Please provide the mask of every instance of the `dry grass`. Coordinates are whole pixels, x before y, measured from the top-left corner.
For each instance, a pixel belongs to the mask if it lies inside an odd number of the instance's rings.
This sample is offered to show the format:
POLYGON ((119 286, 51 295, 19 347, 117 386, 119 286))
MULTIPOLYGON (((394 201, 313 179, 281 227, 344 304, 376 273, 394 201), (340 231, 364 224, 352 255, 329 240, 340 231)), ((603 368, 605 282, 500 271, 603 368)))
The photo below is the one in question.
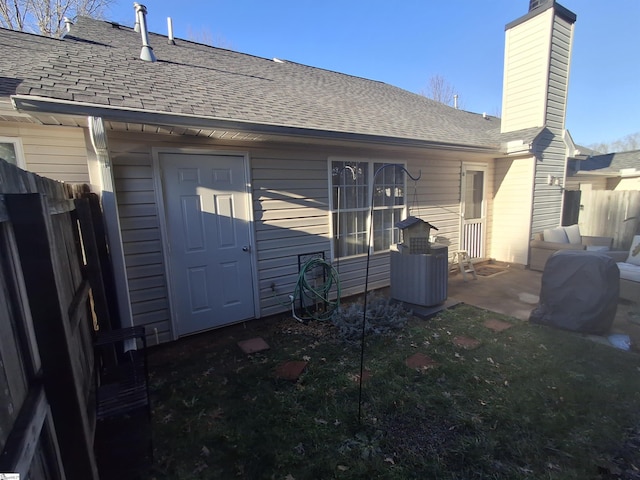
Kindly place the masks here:
MULTIPOLYGON (((341 341, 335 328, 326 323, 302 325, 288 318, 255 325, 256 331, 235 327, 157 349, 151 353, 155 465, 148 478, 163 479, 328 479, 332 478, 547 479, 621 478, 619 454, 623 449, 629 430, 640 423, 640 380, 637 355, 595 343, 578 335, 536 326, 463 305, 427 321, 412 318, 403 330, 386 336, 368 336, 364 363, 371 377, 363 383, 362 421, 358 423, 358 383, 360 348, 341 341), (287 360, 308 360, 306 370, 296 383, 274 378, 276 367, 287 360), (235 342, 260 334, 272 348, 262 354, 242 355, 235 342), (413 370, 405 365, 405 358, 420 351, 438 364, 413 370), (490 318, 510 322, 514 327, 497 333, 483 325, 490 318), (463 336, 481 341, 473 350, 456 345, 452 339, 463 336)), ((628 467, 633 458, 624 460, 628 467)))

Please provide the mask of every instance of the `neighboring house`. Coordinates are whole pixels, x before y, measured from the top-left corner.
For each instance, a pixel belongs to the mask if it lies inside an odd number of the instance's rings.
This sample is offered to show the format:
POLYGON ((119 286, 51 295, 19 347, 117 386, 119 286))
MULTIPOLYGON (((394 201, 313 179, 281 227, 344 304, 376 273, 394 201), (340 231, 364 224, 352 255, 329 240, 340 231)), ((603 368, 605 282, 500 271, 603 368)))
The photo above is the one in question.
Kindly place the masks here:
MULTIPOLYGON (((529 13, 507 25, 502 119, 458 110, 386 84, 276 59, 270 60, 150 33, 141 53, 157 62, 140 60, 141 35, 129 27, 81 17, 64 38, 58 40, 0 29, 0 145, 9 160, 38 173, 63 181, 91 183, 102 194, 123 324, 145 325, 149 334, 161 342, 215 327, 285 311, 272 289, 282 298, 293 292, 298 272, 298 256, 320 252, 333 262, 339 255, 343 295, 361 293, 364 282, 367 226, 374 222, 369 287, 389 285, 389 246, 397 240, 396 223, 411 213, 433 224, 450 243, 450 252, 465 248, 474 258, 489 258, 527 265, 531 234, 560 224, 562 189, 548 178, 564 178, 567 151, 564 124, 574 14, 553 1, 532 2, 529 13), (369 218, 375 170, 392 162, 421 177, 416 183, 388 168, 376 180, 374 215, 369 218), (355 167, 356 180, 344 174, 346 165, 355 167)), ((138 18, 146 32, 143 13, 138 18)))
MULTIPOLYGON (((618 152, 603 154, 595 152, 569 157, 567 168, 566 189, 571 190, 581 190, 588 189, 621 191, 622 190, 640 190, 640 150, 618 152)), ((578 153, 582 153, 583 149, 581 147, 578 153)))

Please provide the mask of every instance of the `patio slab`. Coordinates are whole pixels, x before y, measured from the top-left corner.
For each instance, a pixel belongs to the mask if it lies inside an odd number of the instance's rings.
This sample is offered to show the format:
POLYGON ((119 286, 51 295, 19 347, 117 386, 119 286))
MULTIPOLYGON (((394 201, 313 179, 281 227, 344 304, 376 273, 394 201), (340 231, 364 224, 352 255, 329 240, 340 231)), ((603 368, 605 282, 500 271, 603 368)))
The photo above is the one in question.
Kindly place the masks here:
MULTIPOLYGON (((532 271, 518 265, 510 265, 504 273, 487 277, 478 276, 477 280, 463 280, 462 275, 453 273, 449 276, 448 289, 448 299, 519 319, 523 321, 528 321, 531 311, 538 305, 541 286, 542 272, 532 271)), ((634 323, 635 318, 634 313, 640 312, 640 305, 621 300, 618 305, 616 316, 611 329, 605 336, 598 338, 604 343, 608 343, 607 338, 609 334, 626 334, 631 338, 632 348, 640 352, 640 324, 634 323)))

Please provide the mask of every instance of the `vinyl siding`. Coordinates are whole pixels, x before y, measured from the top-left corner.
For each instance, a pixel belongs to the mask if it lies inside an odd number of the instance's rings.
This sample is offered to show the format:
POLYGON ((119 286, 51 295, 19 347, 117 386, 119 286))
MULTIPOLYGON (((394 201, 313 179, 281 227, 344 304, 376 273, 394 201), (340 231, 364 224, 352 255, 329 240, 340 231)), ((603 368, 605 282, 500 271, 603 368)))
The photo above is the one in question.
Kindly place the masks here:
POLYGON ((113 165, 114 183, 119 211, 128 284, 134 325, 145 325, 149 344, 162 343, 173 339, 162 243, 153 174, 151 146, 140 140, 118 134, 111 134, 109 140, 110 154, 113 165))
POLYGON ((310 152, 290 153, 271 151, 254 151, 251 155, 251 169, 253 194, 254 221, 257 255, 258 284, 261 315, 269 315, 283 311, 288 300, 288 295, 293 294, 298 276, 298 255, 320 253, 330 261, 330 241, 328 207, 327 168, 326 156, 310 152), (271 289, 271 283, 276 287, 275 297, 271 289))
MULTIPOLYGON (((505 132, 544 125, 545 129, 536 140, 533 149, 536 160, 530 223, 532 233, 561 224, 562 190, 558 185, 549 186, 547 180, 549 175, 564 179, 566 166, 566 146, 563 138, 573 29, 573 24, 557 15, 554 8, 550 8, 524 22, 511 27, 506 33, 502 131, 505 132)), ((503 245, 500 256, 506 252, 503 245)), ((516 255, 521 258, 521 252, 516 255)))
POLYGON ((502 132, 507 132, 544 125, 548 74, 549 70, 549 54, 551 38, 550 31, 553 14, 553 8, 533 18, 506 31, 503 94, 502 121, 501 126, 502 132))
MULTIPOLYGON (((407 180, 406 200, 410 213, 426 220, 440 229, 433 233, 447 240, 450 253, 459 248, 460 212, 460 174, 462 161, 488 163, 487 189, 491 190, 493 173, 490 159, 467 153, 461 155, 434 151, 396 151, 380 153, 377 149, 367 149, 314 146, 273 145, 268 148, 251 144, 222 144, 209 139, 143 133, 109 132, 109 147, 113 165, 134 324, 147 326, 151 346, 158 339, 160 343, 173 340, 169 295, 164 263, 163 246, 153 167, 152 147, 203 149, 209 151, 248 153, 249 159, 256 263, 259 317, 285 312, 288 308, 288 295, 293 294, 298 276, 298 255, 323 252, 327 260, 331 261, 331 220, 329 206, 328 161, 333 157, 405 162, 408 170, 422 175, 414 189, 414 181, 407 180), (271 289, 273 283, 276 288, 275 296, 271 289)), ((366 256, 340 259, 340 278, 343 297, 362 293, 365 281, 366 256)), ((372 255, 370 259, 369 290, 389 286, 389 255, 385 252, 372 255)), ((488 241, 491 237, 491 222, 487 222, 488 241)))
POLYGON ((622 178, 618 180, 620 181, 614 180, 608 180, 611 185, 611 189, 618 191, 627 190, 640 190, 640 177, 630 177, 628 178, 622 178))
POLYGON ((516 159, 500 159, 495 162, 495 190, 493 194, 493 207, 491 245, 492 243, 492 257, 500 261, 516 263, 524 265, 528 263, 528 247, 530 236, 530 218, 532 206, 532 192, 535 158, 529 157, 516 159))
POLYGON ((25 123, 0 122, 0 136, 7 137, 19 137, 21 140, 25 158, 27 170, 52 179, 72 183, 89 183, 89 173, 87 163, 87 149, 83 129, 75 127, 48 126, 25 123))
POLYGON ((590 189, 599 190, 603 190, 608 189, 608 182, 607 177, 601 176, 591 176, 591 175, 587 177, 586 176, 578 177, 567 177, 566 181, 565 186, 567 190, 584 190, 585 186, 590 189))
POLYGON ((537 141, 534 148, 538 159, 535 180, 532 225, 532 234, 559 225, 561 221, 562 205, 562 189, 557 185, 547 186, 548 175, 560 178, 564 178, 566 170, 567 148, 563 137, 568 83, 572 33, 573 25, 560 17, 554 17, 551 39, 549 89, 546 101, 546 128, 537 141))

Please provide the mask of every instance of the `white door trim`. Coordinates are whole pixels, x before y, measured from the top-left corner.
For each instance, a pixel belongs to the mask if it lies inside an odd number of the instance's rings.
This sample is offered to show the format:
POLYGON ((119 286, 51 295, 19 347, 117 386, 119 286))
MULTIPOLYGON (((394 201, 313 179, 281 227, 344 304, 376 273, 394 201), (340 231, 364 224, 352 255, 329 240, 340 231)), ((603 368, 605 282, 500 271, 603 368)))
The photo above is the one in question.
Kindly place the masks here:
POLYGON ((251 250, 251 264, 254 304, 254 318, 260 318, 260 302, 258 285, 257 253, 253 205, 250 160, 248 152, 229 150, 201 149, 196 148, 152 147, 153 178, 162 244, 162 251, 165 275, 167 285, 170 316, 171 337, 173 341, 178 338, 176 325, 177 321, 175 307, 175 289, 172 283, 170 255, 170 247, 166 213, 164 202, 164 189, 160 161, 160 154, 189 154, 223 156, 227 155, 232 156, 242 157, 244 166, 246 182, 245 198, 248 215, 251 250))
POLYGON ((481 217, 481 236, 480 257, 473 257, 472 252, 468 252, 470 257, 475 258, 480 258, 486 255, 487 223, 487 177, 489 169, 488 163, 462 162, 461 165, 460 188, 460 218, 459 241, 460 249, 468 249, 468 247, 463 245, 465 230, 465 225, 467 225, 465 218, 465 204, 466 196, 465 192, 466 170, 474 170, 483 172, 483 193, 481 217))

